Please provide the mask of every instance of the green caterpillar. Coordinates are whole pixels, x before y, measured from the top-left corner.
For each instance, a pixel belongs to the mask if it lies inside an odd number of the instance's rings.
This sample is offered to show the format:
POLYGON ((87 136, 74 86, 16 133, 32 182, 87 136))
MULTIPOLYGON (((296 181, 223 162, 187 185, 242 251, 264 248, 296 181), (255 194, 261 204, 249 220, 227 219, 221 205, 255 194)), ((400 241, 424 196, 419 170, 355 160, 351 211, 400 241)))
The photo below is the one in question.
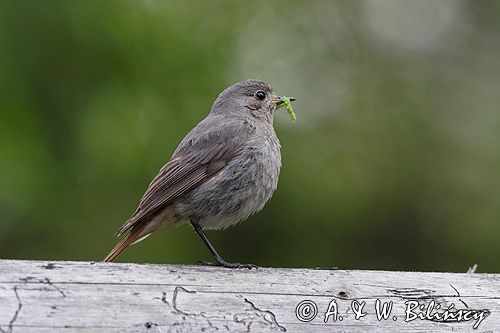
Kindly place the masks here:
POLYGON ((297 118, 296 119, 296 115, 294 112, 291 102, 290 97, 283 96, 282 99, 283 101, 284 102, 279 105, 278 104, 278 108, 285 106, 288 113, 291 119, 292 123, 295 123, 297 118))

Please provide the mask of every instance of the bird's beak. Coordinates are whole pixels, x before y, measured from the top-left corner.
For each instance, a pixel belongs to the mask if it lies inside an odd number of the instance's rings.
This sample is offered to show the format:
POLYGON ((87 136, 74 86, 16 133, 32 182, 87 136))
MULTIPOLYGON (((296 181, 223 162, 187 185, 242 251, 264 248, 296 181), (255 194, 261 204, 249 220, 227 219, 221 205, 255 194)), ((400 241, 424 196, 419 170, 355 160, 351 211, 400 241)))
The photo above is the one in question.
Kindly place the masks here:
MULTIPOLYGON (((284 101, 283 97, 281 96, 276 96, 272 101, 273 104, 279 105, 283 103, 284 101)), ((294 97, 289 97, 290 101, 294 101, 297 99, 294 97)))

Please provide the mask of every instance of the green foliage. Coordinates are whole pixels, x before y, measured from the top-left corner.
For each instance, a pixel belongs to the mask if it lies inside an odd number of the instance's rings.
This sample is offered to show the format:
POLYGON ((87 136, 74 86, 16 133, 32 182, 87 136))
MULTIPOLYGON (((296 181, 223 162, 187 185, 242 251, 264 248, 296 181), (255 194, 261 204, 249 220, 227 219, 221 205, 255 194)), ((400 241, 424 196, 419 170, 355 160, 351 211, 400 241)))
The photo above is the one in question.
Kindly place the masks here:
MULTIPOLYGON (((0 2, 0 258, 100 260, 117 241, 113 234, 133 212, 149 181, 167 160, 186 133, 207 114, 218 93, 234 82, 257 77, 272 84, 276 94, 297 96, 294 106, 300 113, 300 121, 291 127, 283 112, 275 113, 275 127, 282 146, 282 169, 278 190, 263 211, 233 229, 208 234, 226 260, 254 263, 258 265, 454 271, 463 272, 475 262, 481 272, 499 272, 500 234, 500 177, 499 125, 500 85, 500 2, 468 1, 401 2, 395 1, 275 1, 271 2, 197 1, 21 1, 0 2)), ((211 257, 190 226, 166 228, 127 250, 119 260, 139 262, 190 263, 211 257)))

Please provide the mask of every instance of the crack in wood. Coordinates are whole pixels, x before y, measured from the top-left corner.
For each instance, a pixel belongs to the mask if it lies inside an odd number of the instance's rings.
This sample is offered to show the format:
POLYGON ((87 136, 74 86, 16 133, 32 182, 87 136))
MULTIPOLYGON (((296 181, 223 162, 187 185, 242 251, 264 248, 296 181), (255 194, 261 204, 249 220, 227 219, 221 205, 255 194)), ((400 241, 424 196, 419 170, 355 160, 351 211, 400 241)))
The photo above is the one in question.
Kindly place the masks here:
POLYGON ((42 268, 49 270, 57 268, 59 268, 59 266, 57 266, 53 263, 47 263, 46 265, 42 265, 42 268))
POLYGON ((14 286, 13 288, 18 304, 17 308, 13 316, 9 322, 7 329, 8 330, 5 330, 0 327, 0 332, 5 333, 12 333, 14 323, 17 319, 22 307, 22 303, 19 296, 17 289, 17 286, 14 286))
MULTIPOLYGON (((175 311, 175 313, 181 314, 187 316, 193 316, 195 317, 199 315, 195 313, 188 313, 179 309, 177 305, 177 299, 179 290, 181 290, 187 293, 197 294, 196 293, 196 291, 187 290, 187 289, 181 286, 177 286, 174 290, 172 300, 172 306, 175 311)), ((204 317, 206 316, 202 313, 201 312, 200 316, 204 317)))
POLYGON ((434 295, 435 291, 433 290, 428 289, 406 288, 395 288, 393 289, 387 289, 388 292, 400 297, 404 299, 408 298, 409 299, 423 299, 436 298, 440 296, 434 295))
POLYGON ((46 277, 43 279, 38 279, 32 276, 28 276, 28 277, 18 279, 24 283, 38 283, 47 284, 52 287, 58 292, 60 293, 62 297, 66 297, 66 295, 62 290, 62 289, 55 285, 50 279, 46 277), (34 282, 32 281, 35 280, 34 282))
POLYGON ((62 297, 66 297, 66 295, 63 291, 52 282, 51 282, 49 278, 45 278, 44 281, 46 283, 54 288, 60 293, 62 297))
MULTIPOLYGON (((208 318, 204 312, 196 313, 190 313, 179 309, 178 304, 178 298, 179 290, 191 294, 196 294, 197 292, 193 290, 189 290, 181 286, 176 286, 173 293, 172 299, 170 303, 166 300, 166 294, 164 291, 162 294, 161 301, 166 304, 173 308, 172 314, 177 314, 183 316, 183 320, 186 320, 186 317, 196 318, 200 317, 204 319, 208 325, 208 328, 215 330, 219 330, 219 328, 213 325, 212 321, 208 318)), ((202 327, 200 331, 206 331, 206 327, 202 327)), ((158 326, 160 325, 155 325, 158 326)))
MULTIPOLYGON (((276 315, 272 311, 268 310, 264 310, 259 308, 255 306, 255 304, 246 298, 244 298, 244 301, 251 306, 250 311, 254 311, 255 314, 263 319, 265 323, 271 327, 271 329, 277 329, 283 332, 287 331, 285 327, 281 325, 277 322, 276 315), (267 314, 270 318, 270 319, 265 315, 267 314)), ((249 318, 247 314, 235 314, 233 317, 233 321, 237 323, 243 323, 246 327, 246 331, 250 333, 253 322, 251 317, 249 318), (240 315, 247 315, 247 317, 240 319, 240 315)))

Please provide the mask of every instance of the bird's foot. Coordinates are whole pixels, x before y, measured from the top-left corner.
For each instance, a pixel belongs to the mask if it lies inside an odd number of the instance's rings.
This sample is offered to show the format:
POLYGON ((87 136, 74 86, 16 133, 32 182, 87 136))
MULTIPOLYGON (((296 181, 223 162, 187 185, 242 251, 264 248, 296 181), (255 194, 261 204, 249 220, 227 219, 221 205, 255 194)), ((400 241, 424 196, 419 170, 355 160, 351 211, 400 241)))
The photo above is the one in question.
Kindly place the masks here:
POLYGON ((252 268, 258 269, 258 266, 253 264, 252 264, 230 263, 225 261, 221 259, 216 261, 217 262, 199 261, 196 263, 200 265, 211 266, 216 266, 228 268, 233 269, 244 269, 242 268, 250 269, 254 269, 252 268))

